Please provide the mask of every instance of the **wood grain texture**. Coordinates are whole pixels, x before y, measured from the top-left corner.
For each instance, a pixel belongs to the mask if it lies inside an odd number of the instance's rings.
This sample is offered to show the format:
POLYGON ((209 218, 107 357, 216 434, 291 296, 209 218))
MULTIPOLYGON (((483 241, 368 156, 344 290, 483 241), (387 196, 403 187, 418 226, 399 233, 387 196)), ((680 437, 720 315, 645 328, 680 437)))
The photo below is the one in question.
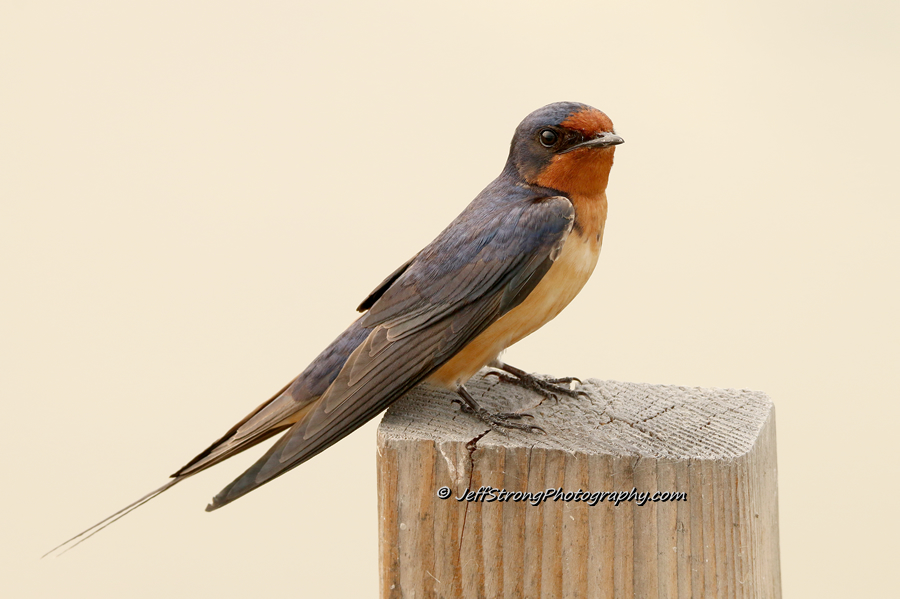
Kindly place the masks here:
POLYGON ((423 385, 389 408, 378 430, 381 598, 623 598, 780 597, 776 454, 774 405, 764 393, 746 390, 694 388, 589 380, 578 387, 590 397, 543 401, 535 394, 478 374, 467 386, 474 397, 492 410, 529 412, 547 434, 492 430, 458 409, 449 392, 423 385), (456 501, 467 489, 477 492, 480 488, 533 493, 560 488, 565 492, 684 492, 687 498, 681 501, 623 500, 617 506, 608 495, 596 503, 552 498, 538 503, 510 500, 456 501), (438 490, 449 486, 450 498, 439 499, 438 490))

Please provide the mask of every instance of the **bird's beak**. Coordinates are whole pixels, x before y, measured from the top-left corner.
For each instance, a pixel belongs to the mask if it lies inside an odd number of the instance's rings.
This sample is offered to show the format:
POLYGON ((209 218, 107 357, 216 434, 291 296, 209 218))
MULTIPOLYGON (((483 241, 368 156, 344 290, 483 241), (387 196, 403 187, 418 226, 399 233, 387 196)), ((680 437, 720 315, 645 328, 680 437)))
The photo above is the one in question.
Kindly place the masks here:
POLYGON ((561 154, 584 148, 604 148, 624 143, 624 139, 614 134, 605 132, 601 132, 594 137, 586 141, 571 147, 559 153, 561 154))

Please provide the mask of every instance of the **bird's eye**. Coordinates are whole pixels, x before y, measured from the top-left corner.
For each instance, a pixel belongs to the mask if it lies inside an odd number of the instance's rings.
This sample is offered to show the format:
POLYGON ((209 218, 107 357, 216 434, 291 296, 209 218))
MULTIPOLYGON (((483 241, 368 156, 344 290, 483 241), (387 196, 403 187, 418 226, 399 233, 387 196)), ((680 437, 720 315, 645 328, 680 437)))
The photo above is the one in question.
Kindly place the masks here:
POLYGON ((556 132, 550 129, 545 129, 540 132, 540 140, 542 144, 546 147, 551 147, 556 144, 558 140, 558 136, 556 132))

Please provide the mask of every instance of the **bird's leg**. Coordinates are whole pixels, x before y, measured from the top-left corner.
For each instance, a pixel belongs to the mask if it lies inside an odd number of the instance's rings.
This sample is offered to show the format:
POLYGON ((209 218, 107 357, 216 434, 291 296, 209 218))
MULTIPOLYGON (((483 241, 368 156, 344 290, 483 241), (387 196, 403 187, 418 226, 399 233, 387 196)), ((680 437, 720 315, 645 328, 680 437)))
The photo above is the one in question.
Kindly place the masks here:
POLYGON ((542 379, 517 368, 496 360, 488 365, 504 371, 510 374, 505 374, 493 371, 486 374, 495 376, 501 381, 512 384, 535 391, 547 398, 558 398, 558 394, 570 397, 587 396, 585 392, 571 389, 569 385, 573 380, 581 384, 581 380, 575 377, 568 377, 549 379, 542 379))
POLYGON ((512 421, 519 420, 526 416, 533 417, 529 414, 511 413, 507 412, 497 413, 493 413, 478 404, 465 388, 461 385, 457 388, 457 392, 461 400, 454 399, 453 401, 460 404, 462 411, 473 415, 493 428, 502 427, 529 431, 546 432, 540 427, 512 421))

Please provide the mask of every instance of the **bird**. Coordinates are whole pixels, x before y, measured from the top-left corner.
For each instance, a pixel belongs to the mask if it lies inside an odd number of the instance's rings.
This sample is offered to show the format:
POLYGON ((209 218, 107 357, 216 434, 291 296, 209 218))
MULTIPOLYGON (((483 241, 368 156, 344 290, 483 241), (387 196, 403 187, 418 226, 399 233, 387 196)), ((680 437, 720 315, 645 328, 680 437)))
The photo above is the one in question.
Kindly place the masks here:
POLYGON ((606 113, 578 102, 555 102, 530 113, 515 129, 507 160, 500 174, 434 240, 385 278, 356 308, 362 314, 285 387, 242 419, 219 439, 177 471, 166 484, 49 551, 68 550, 180 482, 280 433, 284 435, 255 463, 214 497, 205 510, 213 511, 286 473, 344 438, 422 382, 454 391, 461 410, 493 427, 541 432, 518 413, 493 413, 481 406, 465 388, 466 381, 487 365, 504 382, 525 386, 544 394, 573 393, 569 385, 575 378, 545 380, 500 361, 501 353, 557 316, 581 290, 597 265, 607 214, 606 190, 616 146, 623 143, 606 113))

